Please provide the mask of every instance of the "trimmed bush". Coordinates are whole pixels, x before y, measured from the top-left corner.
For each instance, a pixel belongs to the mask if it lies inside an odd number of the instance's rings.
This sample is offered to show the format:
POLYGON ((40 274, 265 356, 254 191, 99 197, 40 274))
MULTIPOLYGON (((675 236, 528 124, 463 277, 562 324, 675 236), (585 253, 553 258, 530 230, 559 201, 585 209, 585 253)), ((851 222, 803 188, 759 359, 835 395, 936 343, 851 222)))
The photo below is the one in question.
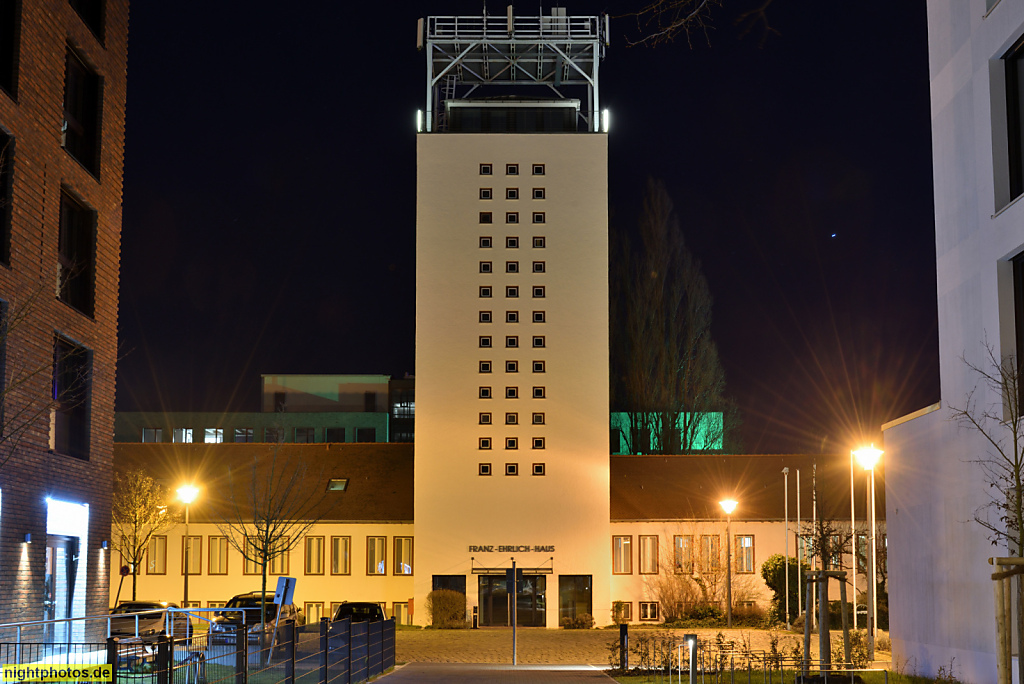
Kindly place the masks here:
POLYGON ((466 596, 458 591, 444 589, 438 589, 429 593, 426 600, 426 610, 431 620, 431 624, 434 628, 447 629, 458 629, 466 627, 466 596))
POLYGON ((563 628, 568 629, 591 629, 594 624, 594 620, 592 616, 584 613, 573 618, 565 617, 561 619, 560 623, 563 628))

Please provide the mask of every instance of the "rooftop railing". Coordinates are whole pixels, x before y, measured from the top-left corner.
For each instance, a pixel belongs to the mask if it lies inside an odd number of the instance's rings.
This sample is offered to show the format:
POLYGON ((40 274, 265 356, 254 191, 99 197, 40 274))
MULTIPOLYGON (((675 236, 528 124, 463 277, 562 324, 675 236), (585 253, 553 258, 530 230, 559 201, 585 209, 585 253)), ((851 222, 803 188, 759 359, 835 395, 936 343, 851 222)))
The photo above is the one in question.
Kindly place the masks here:
POLYGON ((508 16, 502 15, 492 16, 436 16, 428 17, 427 37, 432 41, 446 40, 515 39, 531 40, 544 39, 597 40, 600 33, 600 18, 596 16, 533 16, 513 17, 510 31, 508 16))

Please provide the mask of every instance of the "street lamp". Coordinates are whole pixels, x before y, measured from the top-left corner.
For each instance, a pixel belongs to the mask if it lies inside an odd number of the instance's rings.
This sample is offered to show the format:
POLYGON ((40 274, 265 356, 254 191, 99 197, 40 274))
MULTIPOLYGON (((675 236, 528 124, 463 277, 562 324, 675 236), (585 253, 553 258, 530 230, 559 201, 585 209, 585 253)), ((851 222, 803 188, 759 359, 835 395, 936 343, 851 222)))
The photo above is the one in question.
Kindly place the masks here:
POLYGON ((731 629, 731 536, 731 515, 739 502, 729 499, 718 502, 727 515, 727 615, 727 627, 731 629))
POLYGON ((187 609, 189 600, 188 591, 188 586, 190 562, 189 519, 189 505, 194 502, 198 495, 199 491, 194 485, 186 484, 176 490, 178 499, 185 504, 185 515, 184 552, 184 594, 182 607, 187 609))
POLYGON ((868 646, 868 658, 873 660, 875 644, 875 635, 877 627, 877 604, 876 587, 877 579, 876 546, 875 492, 874 479, 874 469, 883 452, 872 445, 868 447, 864 447, 853 452, 859 464, 869 473, 868 504, 868 509, 870 521, 870 575, 868 599, 870 603, 867 625, 869 639, 868 646))
POLYGON ((785 490, 784 499, 785 533, 785 591, 784 595, 785 615, 786 629, 790 630, 789 601, 789 567, 788 544, 788 481, 789 467, 784 467, 782 471, 784 475, 784 486, 785 490))

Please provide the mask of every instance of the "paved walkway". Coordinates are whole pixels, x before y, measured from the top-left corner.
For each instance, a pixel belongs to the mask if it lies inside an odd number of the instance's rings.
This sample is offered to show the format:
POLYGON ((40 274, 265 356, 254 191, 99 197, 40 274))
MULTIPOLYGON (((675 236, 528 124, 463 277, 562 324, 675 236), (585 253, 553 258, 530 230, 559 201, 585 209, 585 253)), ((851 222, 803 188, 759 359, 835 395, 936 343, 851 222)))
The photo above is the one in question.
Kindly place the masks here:
POLYGON ((382 680, 388 684, 399 684, 407 682, 419 684, 564 684, 609 684, 614 681, 599 669, 587 666, 545 665, 522 665, 518 666, 490 664, 464 664, 412 663, 397 669, 382 680))

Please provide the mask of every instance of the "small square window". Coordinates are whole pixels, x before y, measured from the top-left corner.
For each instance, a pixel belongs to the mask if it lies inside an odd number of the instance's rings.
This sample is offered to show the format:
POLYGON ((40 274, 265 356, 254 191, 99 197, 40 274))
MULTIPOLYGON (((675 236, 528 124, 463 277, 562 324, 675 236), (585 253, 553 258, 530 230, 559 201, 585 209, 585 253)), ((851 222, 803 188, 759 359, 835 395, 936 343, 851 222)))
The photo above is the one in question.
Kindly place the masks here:
POLYGON ((535 348, 542 348, 546 346, 545 341, 546 343, 545 336, 533 336, 532 341, 532 346, 535 348))
POLYGON ((506 273, 519 273, 519 265, 518 261, 506 261, 506 273))
POLYGON ((519 200, 519 192, 518 188, 506 188, 506 200, 519 200))
POLYGON ((505 439, 505 449, 511 450, 518 449, 518 439, 514 437, 509 437, 505 439))
POLYGON ((546 295, 546 290, 544 286, 534 286, 532 290, 534 298, 544 298, 546 295))
POLYGON ((511 224, 519 224, 519 216, 518 212, 506 212, 506 223, 511 224))
POLYGON ((518 398, 518 388, 513 386, 514 387, 505 387, 505 397, 508 399, 514 399, 518 398))
POLYGON ((492 273, 492 263, 489 261, 480 261, 479 264, 479 273, 492 273))
POLYGON ((484 425, 490 425, 492 422, 492 416, 490 412, 480 412, 479 415, 479 424, 484 425))
POLYGON ((492 248, 492 238, 489 236, 481 236, 479 239, 479 248, 492 248))
POLYGON ((545 164, 533 164, 532 171, 533 175, 545 175, 545 164))
POLYGON ((533 463, 533 476, 544 476, 546 472, 545 465, 544 463, 533 463))
POLYGON ((492 313, 489 311, 479 311, 479 322, 484 323, 492 323, 492 313))
POLYGON ((492 345, 492 340, 491 336, 479 336, 479 346, 482 348, 490 348, 492 345))
POLYGON ((518 476, 518 463, 505 463, 505 472, 506 476, 518 476))
POLYGON ((534 236, 533 239, 533 247, 536 248, 541 249, 546 247, 546 238, 542 236, 534 236))
POLYGON ((532 414, 532 423, 535 425, 541 425, 545 424, 545 414, 542 412, 536 412, 532 414))
POLYGON ((486 450, 487 449, 491 449, 491 439, 486 437, 481 437, 483 438, 479 438, 478 444, 478 448, 486 450))
POLYGON ((492 175, 493 170, 492 165, 488 163, 486 164, 483 163, 479 165, 479 175, 492 175))
POLYGON ((542 224, 546 222, 546 216, 544 212, 533 212, 532 219, 534 224, 542 224))
POLYGON ((518 336, 506 336, 506 348, 518 348, 518 336))
POLYGON ((537 200, 541 200, 545 199, 545 188, 533 188, 533 199, 537 200))
POLYGON ((488 298, 492 297, 492 288, 489 286, 481 286, 479 289, 479 297, 484 298, 488 298))
POLYGON ((491 387, 481 386, 479 389, 479 398, 486 399, 490 399, 492 395, 491 392, 491 387))
POLYGON ((534 360, 532 366, 534 373, 542 373, 546 372, 546 368, 545 361, 542 360, 538 361, 534 360))
POLYGON ((493 222, 492 213, 490 212, 479 212, 479 224, 490 224, 493 222))
POLYGON ((532 394, 534 399, 540 399, 545 398, 545 387, 533 387, 532 394))
POLYGON ((506 164, 506 175, 519 175, 519 168, 518 164, 506 164))
POLYGON ((514 249, 519 247, 519 237, 511 236, 506 238, 506 248, 514 249))
POLYGON ((481 476, 491 476, 492 472, 491 463, 479 463, 478 468, 478 474, 481 476))
POLYGON ((532 449, 545 449, 545 438, 541 437, 533 437, 532 440, 532 449))
POLYGON ((506 311, 506 323, 518 323, 519 321, 518 311, 506 311))
POLYGON ((533 323, 544 323, 546 320, 546 315, 544 311, 533 311, 533 323))
POLYGON ((544 273, 546 269, 545 268, 545 261, 534 261, 532 267, 534 273, 544 273))
POLYGON ((492 373, 492 366, 491 361, 479 361, 479 373, 492 373))
POLYGON ((506 298, 517 298, 519 295, 519 290, 518 286, 506 286, 506 298))
POLYGON ((505 362, 505 371, 508 373, 514 373, 518 372, 518 362, 514 360, 509 360, 505 362))
POLYGON ((518 414, 513 412, 505 414, 505 423, 508 425, 514 425, 518 424, 518 414))
POLYGON ((484 200, 488 200, 492 199, 493 194, 492 192, 492 188, 479 188, 479 199, 484 200))

